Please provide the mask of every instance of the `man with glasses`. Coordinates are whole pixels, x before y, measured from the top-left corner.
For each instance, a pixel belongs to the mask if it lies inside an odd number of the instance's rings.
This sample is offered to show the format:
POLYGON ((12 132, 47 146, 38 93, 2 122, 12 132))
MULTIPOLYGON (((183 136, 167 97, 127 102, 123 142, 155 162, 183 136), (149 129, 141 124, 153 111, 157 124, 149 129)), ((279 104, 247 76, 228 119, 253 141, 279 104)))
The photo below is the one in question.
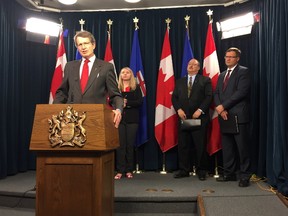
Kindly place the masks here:
POLYGON ((209 120, 209 108, 213 97, 212 90, 211 79, 198 73, 200 69, 200 62, 196 59, 192 59, 188 62, 187 69, 187 76, 179 79, 176 82, 175 88, 172 95, 172 104, 179 117, 178 144, 178 153, 179 171, 174 174, 174 178, 178 178, 189 177, 189 172, 192 171, 192 160, 194 160, 196 166, 198 178, 202 181, 206 179, 206 174, 208 167, 208 157, 206 149, 207 137, 207 131, 209 120), (188 130, 181 128, 181 123, 188 119, 197 119, 201 121, 200 125, 196 127, 192 127, 188 130), (195 158, 192 153, 195 147, 195 158))
POLYGON ((249 186, 250 172, 250 158, 249 151, 250 147, 249 142, 249 128, 250 96, 250 87, 251 83, 249 69, 238 64, 240 58, 241 52, 238 48, 232 47, 227 50, 225 54, 225 63, 227 67, 227 70, 220 74, 218 80, 214 96, 214 100, 219 120, 222 138, 223 165, 224 167, 223 176, 217 179, 217 181, 237 181, 236 171, 240 168, 239 177, 239 187, 245 187, 249 186), (228 122, 232 122, 232 128, 234 124, 237 130, 224 130, 228 122))
POLYGON ((123 107, 123 99, 118 87, 116 76, 113 65, 112 64, 96 58, 94 51, 96 44, 94 36, 88 31, 79 31, 74 37, 74 43, 82 57, 81 60, 72 61, 67 63, 64 70, 64 77, 62 83, 57 91, 53 103, 84 104, 103 104, 107 103, 107 96, 114 109, 114 124, 117 129, 121 119, 121 114, 123 107))

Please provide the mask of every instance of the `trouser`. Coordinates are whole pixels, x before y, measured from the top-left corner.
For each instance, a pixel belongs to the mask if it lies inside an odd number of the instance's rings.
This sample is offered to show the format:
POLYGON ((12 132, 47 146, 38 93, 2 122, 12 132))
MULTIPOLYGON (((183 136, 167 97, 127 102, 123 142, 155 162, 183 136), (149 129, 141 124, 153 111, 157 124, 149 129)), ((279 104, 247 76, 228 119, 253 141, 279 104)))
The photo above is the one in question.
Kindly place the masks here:
POLYGON ((235 174, 237 170, 239 163, 240 173, 240 178, 243 179, 249 179, 251 174, 250 171, 250 148, 251 148, 249 140, 249 124, 239 124, 239 133, 237 134, 222 134, 222 146, 223 158, 224 174, 227 175, 235 174))
POLYGON ((138 123, 124 123, 120 122, 118 130, 119 134, 120 147, 116 150, 116 168, 118 172, 123 173, 128 172, 132 172, 134 169, 134 145, 136 137, 138 127, 138 123))

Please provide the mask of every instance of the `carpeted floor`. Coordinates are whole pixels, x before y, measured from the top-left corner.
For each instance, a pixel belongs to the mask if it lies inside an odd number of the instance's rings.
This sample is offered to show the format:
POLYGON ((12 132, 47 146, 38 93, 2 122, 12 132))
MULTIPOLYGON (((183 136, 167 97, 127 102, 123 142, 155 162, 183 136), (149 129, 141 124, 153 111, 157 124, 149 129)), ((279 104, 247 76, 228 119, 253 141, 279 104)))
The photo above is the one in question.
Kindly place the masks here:
MULTIPOLYGON (((212 177, 207 177, 207 181, 199 181, 196 175, 180 179, 174 179, 172 173, 165 174, 161 174, 157 172, 146 172, 139 174, 135 174, 133 179, 123 178, 119 180, 115 180, 115 216, 130 215, 146 216, 163 215, 176 215, 180 216, 191 215, 198 215, 194 213, 189 214, 181 211, 177 214, 173 213, 169 213, 169 206, 174 203, 179 203, 171 207, 181 209, 181 203, 185 203, 196 202, 198 196, 202 196, 204 204, 205 215, 210 216, 226 215, 233 216, 243 215, 248 216, 267 216, 274 215, 281 216, 288 215, 288 209, 283 203, 275 194, 271 192, 270 187, 265 183, 260 181, 251 183, 250 187, 244 188, 238 187, 238 182, 218 182, 212 177), (129 207, 134 203, 142 205, 143 209, 136 207, 140 211, 133 213, 123 212, 121 208, 122 203, 126 203, 129 207), (157 211, 158 206, 165 202, 167 212, 161 213, 157 211), (150 206, 148 211, 143 203, 155 203, 150 206)), ((31 199, 35 199, 35 191, 32 190, 35 186, 35 171, 31 171, 22 173, 0 180, 0 216, 28 216, 35 215, 34 208, 28 205, 23 209, 22 197, 27 197, 31 199), (16 196, 19 198, 14 203, 7 206, 3 197, 16 196)))

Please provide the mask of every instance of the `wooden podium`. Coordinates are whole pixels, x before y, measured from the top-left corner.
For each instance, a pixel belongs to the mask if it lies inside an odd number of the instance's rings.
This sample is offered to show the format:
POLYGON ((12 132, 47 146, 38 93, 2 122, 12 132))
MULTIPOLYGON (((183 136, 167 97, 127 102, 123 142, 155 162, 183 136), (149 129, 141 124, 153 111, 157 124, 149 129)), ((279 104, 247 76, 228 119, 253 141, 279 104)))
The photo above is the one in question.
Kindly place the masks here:
POLYGON ((102 104, 58 104, 52 105, 42 104, 36 106, 35 116, 34 121, 30 145, 30 150, 36 151, 37 157, 36 182, 36 216, 98 216, 113 215, 114 211, 114 150, 119 146, 118 137, 118 130, 114 127, 113 120, 113 112, 102 104), (60 121, 73 121, 72 128, 66 127, 65 132, 62 126, 66 124, 60 121), (75 136, 84 137, 87 141, 80 145, 75 136), (83 122, 77 121, 85 111, 86 118, 83 122), (71 109, 66 117, 67 107, 71 109), (69 143, 69 139, 75 141, 69 143))

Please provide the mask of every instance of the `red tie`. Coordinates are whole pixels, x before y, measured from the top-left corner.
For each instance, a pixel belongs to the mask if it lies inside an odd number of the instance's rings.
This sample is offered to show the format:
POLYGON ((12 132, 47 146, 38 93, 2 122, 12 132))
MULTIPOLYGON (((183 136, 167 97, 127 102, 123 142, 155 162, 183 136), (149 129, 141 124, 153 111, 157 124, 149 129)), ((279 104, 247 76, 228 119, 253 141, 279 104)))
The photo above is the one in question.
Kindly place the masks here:
POLYGON ((88 59, 85 59, 82 70, 81 81, 81 89, 83 94, 85 89, 88 79, 89 75, 89 69, 88 65, 89 61, 88 59))
POLYGON ((228 83, 231 73, 232 70, 228 70, 227 73, 227 74, 223 83, 223 92, 226 88, 228 83))

